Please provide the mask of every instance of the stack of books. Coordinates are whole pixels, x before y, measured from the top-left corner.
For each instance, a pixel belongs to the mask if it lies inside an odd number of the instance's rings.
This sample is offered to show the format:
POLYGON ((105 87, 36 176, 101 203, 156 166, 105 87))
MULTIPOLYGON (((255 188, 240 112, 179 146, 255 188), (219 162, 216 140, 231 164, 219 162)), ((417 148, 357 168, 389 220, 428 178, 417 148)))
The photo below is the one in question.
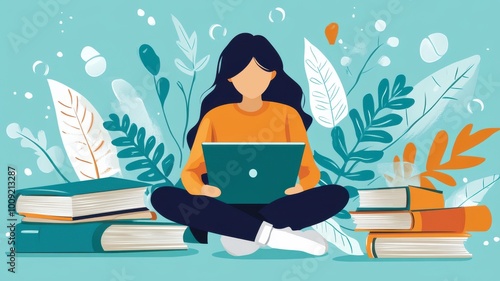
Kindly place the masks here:
POLYGON ((485 231, 490 228, 492 221, 491 213, 486 206, 477 206, 450 208, 445 208, 443 192, 437 190, 414 186, 377 188, 359 190, 360 207, 351 214, 356 226, 356 231, 369 231, 366 246, 367 253, 370 258, 468 258, 472 256, 465 247, 465 242, 470 236, 469 232, 476 231, 485 231))
POLYGON ((186 227, 170 223, 153 222, 157 216, 144 205, 144 194, 148 185, 140 182, 116 178, 105 178, 99 179, 17 190, 16 212, 23 216, 22 222, 16 226, 16 252, 45 253, 62 253, 124 251, 159 250, 188 249, 183 240, 183 235, 186 227))

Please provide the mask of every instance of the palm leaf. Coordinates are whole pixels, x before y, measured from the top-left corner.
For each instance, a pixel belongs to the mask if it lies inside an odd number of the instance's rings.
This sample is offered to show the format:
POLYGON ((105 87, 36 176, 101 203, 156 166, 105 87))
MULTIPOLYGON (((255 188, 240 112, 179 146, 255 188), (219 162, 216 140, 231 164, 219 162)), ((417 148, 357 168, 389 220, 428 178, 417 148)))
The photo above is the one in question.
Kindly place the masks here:
POLYGON ((74 90, 63 84, 54 80, 48 79, 48 81, 54 104, 59 129, 66 153, 77 175, 80 180, 85 180, 109 177, 121 172, 117 155, 116 147, 112 145, 109 133, 102 127, 103 121, 101 117, 89 101, 83 96, 74 90))
POLYGON ((463 186, 457 189, 447 198, 445 202, 445 206, 449 208, 456 207, 475 206, 479 204, 486 194, 500 178, 500 175, 497 174, 480 179, 470 182, 463 186))
POLYGON ((343 85, 334 67, 321 51, 304 38, 305 42, 304 64, 309 87, 310 104, 311 110, 316 121, 323 127, 332 128, 338 124, 341 120, 347 116, 348 112, 348 106, 347 99, 343 85))
POLYGON ((339 224, 332 218, 318 224, 312 226, 312 228, 320 234, 329 242, 345 253, 351 255, 363 255, 361 248, 358 241, 344 233, 341 228, 339 224))

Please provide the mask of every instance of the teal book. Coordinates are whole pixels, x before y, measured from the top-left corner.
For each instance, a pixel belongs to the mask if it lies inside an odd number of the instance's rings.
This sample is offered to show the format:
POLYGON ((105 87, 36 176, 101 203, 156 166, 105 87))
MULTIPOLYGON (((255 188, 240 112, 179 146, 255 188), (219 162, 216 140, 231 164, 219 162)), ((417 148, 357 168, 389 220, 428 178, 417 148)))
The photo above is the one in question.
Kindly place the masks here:
POLYGON ((17 191, 16 210, 19 214, 28 217, 57 220, 82 220, 97 217, 111 216, 133 212, 147 211, 144 201, 144 194, 149 184, 137 181, 115 178, 104 178, 100 179, 67 183, 22 189, 17 191))
POLYGON ((363 189, 358 190, 360 204, 357 211, 389 211, 416 210, 437 209, 444 208, 445 203, 444 199, 443 192, 438 190, 415 186, 388 187, 363 189))
POLYGON ((183 240, 183 235, 186 228, 185 226, 169 223, 141 221, 122 221, 118 222, 108 221, 103 222, 94 222, 66 225, 68 224, 38 223, 28 223, 22 222, 16 226, 16 251, 20 253, 86 253, 128 251, 176 250, 188 249, 183 240))

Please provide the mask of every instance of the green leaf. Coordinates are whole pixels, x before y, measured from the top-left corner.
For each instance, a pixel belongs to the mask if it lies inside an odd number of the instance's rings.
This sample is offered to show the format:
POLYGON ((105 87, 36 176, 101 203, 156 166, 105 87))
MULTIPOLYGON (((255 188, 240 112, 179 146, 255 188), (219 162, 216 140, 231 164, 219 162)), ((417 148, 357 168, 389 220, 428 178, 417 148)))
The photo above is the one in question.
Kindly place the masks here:
POLYGON ((388 127, 397 125, 401 123, 403 119, 400 115, 392 113, 391 113, 374 120, 373 119, 371 126, 377 128, 388 127))
POLYGON ((372 163, 382 159, 383 155, 384 155, 383 151, 365 150, 361 150, 355 152, 350 155, 350 160, 354 161, 358 161, 366 163, 372 163))
POLYGON ((126 165, 126 170, 130 171, 140 169, 149 168, 150 166, 150 161, 146 159, 141 159, 134 161, 126 165))
POLYGON ((344 188, 348 191, 349 195, 349 198, 351 198, 355 197, 359 195, 358 190, 358 189, 352 186, 344 186, 344 188))
POLYGON ((150 136, 147 141, 145 147, 145 155, 148 156, 154 147, 156 142, 156 138, 154 136, 150 136))
POLYGON ((120 122, 119 117, 115 114, 110 114, 109 116, 111 120, 112 121, 107 121, 103 123, 103 127, 107 130, 112 131, 118 131, 121 129, 120 126, 120 122))
POLYGON ((379 108, 385 108, 386 105, 389 99, 389 94, 390 96, 389 89, 389 81, 385 78, 380 81, 378 89, 378 100, 379 108))
POLYGON ((163 179, 163 176, 154 169, 152 168, 140 174, 137 178, 140 181, 147 181, 149 182, 154 181, 158 181, 163 179))
POLYGON ((397 96, 404 88, 406 83, 406 79, 405 75, 401 74, 395 78, 395 79, 392 91, 391 97, 397 96))
POLYGON ((392 142, 393 138, 392 137, 388 132, 380 130, 371 130, 366 132, 365 132, 363 136, 362 142, 373 142, 388 143, 392 142))
MULTIPOLYGON (((140 127, 137 134, 137 143, 139 148, 142 149, 145 147, 144 141, 145 141, 146 132, 144 127, 140 127)), ((148 155, 147 153, 146 155, 148 155)))
POLYGON ((322 186, 326 185, 330 185, 333 184, 333 183, 329 175, 325 171, 321 171, 320 174, 320 180, 319 184, 322 186))
POLYGON ((388 103, 387 106, 389 108, 395 110, 401 110, 406 109, 410 107, 414 104, 414 100, 411 98, 402 98, 394 100, 393 100, 388 103))
POLYGON ((129 128, 130 124, 130 119, 128 115, 126 113, 123 117, 122 122, 122 126, 121 124, 122 130, 123 132, 127 132, 129 128))
POLYGON ((335 215, 335 217, 342 219, 350 219, 351 217, 350 213, 349 212, 345 210, 341 210, 340 212, 335 215))
POLYGON ((155 76, 159 73, 160 67, 160 60, 151 46, 146 44, 144 44, 140 46, 139 51, 139 55, 142 62, 146 69, 154 76, 155 76))
POLYGON ((366 94, 363 99, 363 105, 365 121, 367 125, 370 124, 374 117, 375 113, 374 104, 374 100, 372 95, 370 94, 366 94))
POLYGON ((116 146, 130 146, 134 145, 133 139, 132 141, 129 137, 119 137, 113 140, 112 139, 112 144, 116 146))
POLYGON ((332 160, 322 155, 316 151, 314 151, 314 155, 313 155, 315 160, 318 164, 332 172, 337 175, 341 175, 340 167, 332 160))
POLYGON ((360 116, 358 111, 356 109, 352 109, 349 114, 351 119, 354 126, 355 132, 358 139, 358 140, 361 139, 362 134, 364 130, 363 128, 364 128, 363 122, 360 116))
POLYGON ((162 169, 165 176, 166 177, 168 177, 170 174, 173 168, 174 162, 174 158, 173 154, 169 154, 162 162, 162 169))
POLYGON ((332 139, 332 144, 333 148, 339 155, 342 159, 347 160, 348 151, 347 150, 345 138, 343 131, 339 126, 337 126, 332 129, 331 135, 332 139))
POLYGON ((361 170, 363 171, 354 172, 345 174, 344 177, 354 181, 365 181, 373 179, 375 176, 374 172, 370 170, 361 170))
POLYGON ((132 124, 131 124, 128 134, 127 134, 129 138, 133 140, 134 139, 135 139, 137 132, 138 129, 136 124, 134 123, 132 124))
POLYGON ((155 165, 159 163, 164 154, 164 144, 162 143, 160 143, 155 150, 154 155, 153 153, 152 161, 155 165))
POLYGON ((162 107, 163 106, 165 102, 169 92, 170 87, 170 83, 168 79, 163 77, 159 79, 157 83, 157 86, 159 90, 159 96, 161 103, 162 107))
POLYGON ((403 97, 409 94, 413 91, 413 87, 409 86, 405 87, 400 91, 401 92, 396 93, 395 97, 403 97))
POLYGON ((124 149, 119 152, 118 152, 117 156, 120 158, 129 158, 142 156, 142 155, 138 149, 134 147, 131 147, 129 148, 124 149))

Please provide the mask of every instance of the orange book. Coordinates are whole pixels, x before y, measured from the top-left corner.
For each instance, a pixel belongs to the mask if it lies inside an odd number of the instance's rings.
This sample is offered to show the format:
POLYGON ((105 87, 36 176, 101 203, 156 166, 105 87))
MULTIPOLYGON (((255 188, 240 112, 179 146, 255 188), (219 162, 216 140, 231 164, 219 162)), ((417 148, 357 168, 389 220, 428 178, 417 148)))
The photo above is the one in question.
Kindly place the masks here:
POLYGON ((473 256, 466 249, 464 244, 470 235, 466 233, 370 233, 367 238, 366 248, 367 254, 370 258, 469 258, 473 256))
POLYGON ((412 210, 433 209, 444 208, 444 197, 442 191, 426 188, 414 186, 404 186, 400 187, 388 187, 380 188, 362 189, 358 190, 360 203, 358 211, 365 211, 370 210, 374 211, 399 210, 412 210))
POLYGON ((21 215, 26 216, 21 220, 24 222, 52 223, 73 223, 94 222, 98 221, 121 220, 156 220, 157 216, 155 212, 147 211, 140 211, 125 213, 109 215, 95 216, 86 217, 82 218, 66 217, 44 215, 34 214, 27 214, 21 213, 21 215))
POLYGON ((356 231, 374 231, 378 232, 393 231, 428 232, 459 232, 457 233, 476 231, 486 231, 491 227, 492 221, 492 217, 490 211, 487 206, 474 206, 453 208, 413 211, 374 212, 376 211, 360 212, 350 212, 357 226, 356 231))

